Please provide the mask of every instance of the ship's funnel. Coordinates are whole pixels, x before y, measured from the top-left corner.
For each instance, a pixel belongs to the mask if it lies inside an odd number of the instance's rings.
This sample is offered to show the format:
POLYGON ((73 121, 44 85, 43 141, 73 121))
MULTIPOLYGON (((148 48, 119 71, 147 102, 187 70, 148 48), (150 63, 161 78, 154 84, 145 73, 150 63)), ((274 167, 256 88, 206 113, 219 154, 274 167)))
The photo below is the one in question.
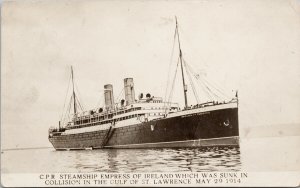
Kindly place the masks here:
POLYGON ((104 89, 105 105, 106 109, 109 110, 114 108, 114 101, 113 90, 113 86, 110 84, 106 84, 108 85, 104 85, 104 89))
POLYGON ((135 96, 134 85, 133 78, 125 78, 124 81, 124 85, 125 95, 126 105, 127 105, 131 104, 135 102, 135 96))

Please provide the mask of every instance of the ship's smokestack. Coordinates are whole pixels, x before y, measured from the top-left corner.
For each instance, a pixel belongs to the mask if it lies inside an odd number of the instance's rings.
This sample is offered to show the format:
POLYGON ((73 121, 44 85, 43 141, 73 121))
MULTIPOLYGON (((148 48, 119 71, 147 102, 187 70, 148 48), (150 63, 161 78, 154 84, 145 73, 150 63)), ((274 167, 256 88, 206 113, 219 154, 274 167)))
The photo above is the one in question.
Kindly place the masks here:
POLYGON ((104 85, 104 89, 105 105, 107 110, 113 109, 114 107, 114 101, 113 90, 113 86, 110 84, 106 84, 108 85, 104 85))
POLYGON ((131 104, 135 102, 135 96, 134 85, 133 78, 125 78, 124 81, 124 85, 125 95, 126 105, 127 105, 131 104))

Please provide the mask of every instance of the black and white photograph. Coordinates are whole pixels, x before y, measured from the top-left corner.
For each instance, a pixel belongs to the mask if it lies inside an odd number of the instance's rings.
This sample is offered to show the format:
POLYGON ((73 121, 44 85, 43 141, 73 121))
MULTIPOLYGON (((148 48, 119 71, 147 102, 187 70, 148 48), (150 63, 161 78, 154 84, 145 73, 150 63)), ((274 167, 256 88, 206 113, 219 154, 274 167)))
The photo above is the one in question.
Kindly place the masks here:
POLYGON ((3 0, 1 4, 1 187, 73 187, 118 186, 167 187, 270 186, 299 186, 300 180, 300 0, 294 0, 210 0, 148 0, 23 0, 3 0))

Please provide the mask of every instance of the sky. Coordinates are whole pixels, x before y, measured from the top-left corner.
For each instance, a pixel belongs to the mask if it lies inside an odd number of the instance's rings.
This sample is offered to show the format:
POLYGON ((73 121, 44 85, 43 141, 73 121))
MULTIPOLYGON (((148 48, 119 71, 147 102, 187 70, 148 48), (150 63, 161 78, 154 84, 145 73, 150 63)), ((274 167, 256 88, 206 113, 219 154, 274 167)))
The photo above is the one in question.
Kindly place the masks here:
MULTIPOLYGON (((272 0, 247 0, 243 1, 231 0, 225 1, 217 0, 207 1, 203 0, 169 1, 113 1, 80 0, 28 1, 6 1, 2 3, 1 20, 1 148, 10 148, 44 146, 50 146, 47 136, 49 126, 57 126, 62 113, 70 75, 70 65, 74 68, 75 80, 81 102, 86 110, 98 107, 103 100, 103 84, 113 84, 116 99, 123 88, 123 78, 134 77, 136 96, 141 92, 164 97, 168 75, 169 65, 175 65, 179 53, 175 44, 174 56, 171 55, 175 28, 175 15, 178 19, 180 37, 184 60, 199 72, 205 72, 207 78, 221 87, 230 95, 234 95, 232 90, 239 90, 239 120, 241 128, 246 127, 300 122, 300 1, 272 0)), ((183 95, 179 79, 173 97, 173 101, 183 105, 183 95)), ((189 104, 193 103, 191 88, 189 85, 189 104)), ((200 100, 205 100, 204 96, 199 95, 200 100)))

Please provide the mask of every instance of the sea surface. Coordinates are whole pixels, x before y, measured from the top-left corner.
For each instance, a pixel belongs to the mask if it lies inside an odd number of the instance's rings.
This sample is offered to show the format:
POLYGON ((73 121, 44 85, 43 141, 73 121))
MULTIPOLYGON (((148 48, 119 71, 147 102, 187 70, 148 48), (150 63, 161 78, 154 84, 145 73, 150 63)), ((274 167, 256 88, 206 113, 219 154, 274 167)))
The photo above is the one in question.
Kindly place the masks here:
POLYGON ((56 151, 52 148, 1 151, 1 173, 42 173, 49 172, 53 173, 58 172, 117 172, 121 173, 140 172, 194 172, 217 171, 300 171, 300 136, 287 136, 283 137, 245 138, 240 140, 240 147, 217 147, 190 149, 114 149, 92 150, 62 151, 56 151))

